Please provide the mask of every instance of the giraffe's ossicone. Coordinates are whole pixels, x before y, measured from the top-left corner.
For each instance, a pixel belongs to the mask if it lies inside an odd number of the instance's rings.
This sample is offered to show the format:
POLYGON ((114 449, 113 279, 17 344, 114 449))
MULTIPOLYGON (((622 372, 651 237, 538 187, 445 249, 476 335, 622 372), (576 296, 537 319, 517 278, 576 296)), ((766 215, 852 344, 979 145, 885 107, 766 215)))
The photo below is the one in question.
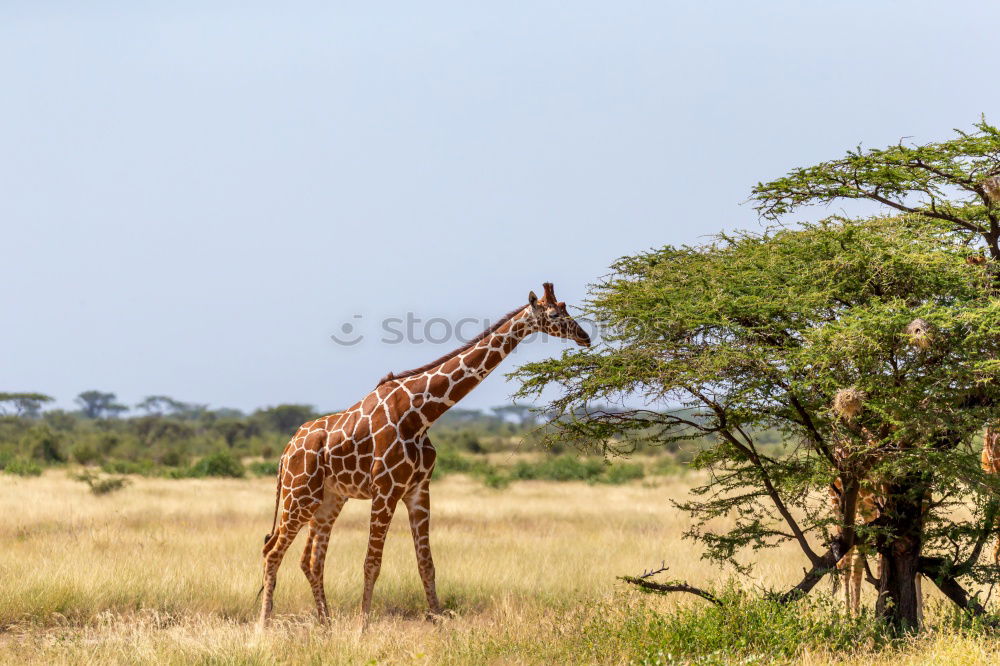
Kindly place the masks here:
POLYGON ((324 562, 331 528, 348 498, 372 500, 368 549, 364 565, 364 587, 361 610, 366 619, 370 611, 372 591, 379 572, 385 537, 396 506, 401 500, 407 508, 420 574, 432 615, 442 612, 435 588, 435 573, 429 542, 430 499, 429 484, 436 453, 427 436, 429 426, 491 373, 522 339, 536 331, 590 345, 589 336, 567 312, 565 304, 556 300, 552 283, 545 283, 541 300, 531 291, 528 304, 511 312, 477 338, 432 363, 404 373, 386 375, 372 391, 347 410, 304 423, 286 446, 279 463, 274 525, 264 544, 264 584, 260 623, 263 627, 271 614, 277 572, 285 552, 302 526, 309 525, 308 538, 300 564, 312 588, 320 621, 327 621, 328 612, 323 583, 324 562))

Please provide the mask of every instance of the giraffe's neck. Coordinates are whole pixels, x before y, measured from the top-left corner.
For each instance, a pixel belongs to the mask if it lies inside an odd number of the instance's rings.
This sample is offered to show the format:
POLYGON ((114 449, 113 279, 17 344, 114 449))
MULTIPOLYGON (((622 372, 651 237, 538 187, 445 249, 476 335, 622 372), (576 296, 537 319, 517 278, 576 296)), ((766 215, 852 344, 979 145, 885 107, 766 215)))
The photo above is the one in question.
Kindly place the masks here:
POLYGON ((982 466, 984 471, 989 474, 995 474, 1000 473, 1000 431, 998 431, 997 426, 991 426, 986 428, 982 455, 982 466))
POLYGON ((488 335, 454 356, 405 381, 408 387, 419 387, 427 398, 420 408, 425 422, 429 425, 468 394, 494 370, 503 360, 531 331, 527 311, 522 311, 512 317, 488 335))

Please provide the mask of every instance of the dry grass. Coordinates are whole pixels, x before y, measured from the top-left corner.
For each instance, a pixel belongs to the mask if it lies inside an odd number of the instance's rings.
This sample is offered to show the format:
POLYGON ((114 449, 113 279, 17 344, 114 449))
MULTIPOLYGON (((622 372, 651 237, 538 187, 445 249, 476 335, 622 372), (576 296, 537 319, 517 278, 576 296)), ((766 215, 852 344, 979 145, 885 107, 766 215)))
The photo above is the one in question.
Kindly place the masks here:
MULTIPOLYGON (((639 606, 700 602, 654 599, 623 590, 614 578, 668 560, 672 575, 705 584, 721 574, 699 559, 696 547, 677 538, 686 521, 666 500, 685 496, 690 482, 680 478, 625 486, 522 482, 497 492, 462 477, 448 477, 433 485, 433 542, 441 597, 456 616, 435 625, 423 620, 425 607, 405 518, 398 515, 390 535, 375 600, 375 619, 367 632, 360 635, 356 608, 361 592, 361 568, 367 536, 367 502, 350 502, 335 527, 327 569, 327 589, 335 622, 323 630, 312 619, 312 600, 297 563, 304 536, 287 556, 279 578, 275 625, 261 635, 254 631, 262 538, 270 526, 274 484, 269 480, 138 480, 114 495, 97 497, 59 471, 32 480, 0 476, 0 658, 9 663, 356 663, 627 662, 632 655, 612 638, 595 638, 594 627, 613 626, 639 606)), ((998 663, 998 645, 973 638, 917 639, 888 655, 856 655, 858 663, 998 663)), ((776 586, 789 582, 800 570, 800 558, 792 549, 766 552, 755 583, 776 586)), ((826 663, 836 656, 806 652, 803 663, 826 663)))

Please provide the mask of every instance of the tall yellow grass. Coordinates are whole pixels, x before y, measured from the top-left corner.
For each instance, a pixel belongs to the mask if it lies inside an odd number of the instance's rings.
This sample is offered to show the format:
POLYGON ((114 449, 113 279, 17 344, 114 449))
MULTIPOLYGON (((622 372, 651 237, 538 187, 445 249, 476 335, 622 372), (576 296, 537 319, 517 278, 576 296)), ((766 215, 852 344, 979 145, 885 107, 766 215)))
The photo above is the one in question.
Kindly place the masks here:
MULTIPOLYGON (((298 563, 304 536, 287 555, 279 577, 274 625, 259 635, 254 628, 262 540, 271 525, 273 481, 136 479, 124 490, 100 498, 62 472, 52 471, 35 480, 0 476, 0 657, 6 663, 361 663, 626 662, 631 656, 620 646, 587 644, 581 626, 625 613, 637 603, 666 606, 700 601, 651 598, 625 589, 614 578, 667 561, 673 576, 707 584, 725 575, 700 559, 695 545, 678 539, 687 521, 667 500, 686 496, 690 482, 680 477, 624 486, 523 482, 495 491, 463 477, 448 477, 432 485, 432 540, 442 600, 456 615, 435 625, 424 620, 425 605, 404 514, 398 515, 390 534, 375 597, 373 622, 362 635, 357 614, 367 533, 367 502, 350 502, 335 527, 325 575, 334 623, 326 630, 314 622, 312 599, 298 563)), ((966 663, 997 663, 997 647, 959 638, 954 642, 917 641, 890 659, 952 658, 957 650, 966 663)), ((801 559, 792 547, 765 552, 754 585, 785 585, 799 574, 801 559)), ((813 664, 835 659, 834 655, 806 654, 802 660, 813 664)))

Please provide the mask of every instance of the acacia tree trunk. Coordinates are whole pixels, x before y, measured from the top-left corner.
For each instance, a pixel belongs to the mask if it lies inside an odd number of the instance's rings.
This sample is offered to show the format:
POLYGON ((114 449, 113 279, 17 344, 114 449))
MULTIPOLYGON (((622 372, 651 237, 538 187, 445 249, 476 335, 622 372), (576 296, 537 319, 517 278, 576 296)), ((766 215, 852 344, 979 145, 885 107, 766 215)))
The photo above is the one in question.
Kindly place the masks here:
POLYGON ((882 560, 879 583, 879 595, 876 605, 876 614, 897 630, 910 630, 919 628, 919 601, 917 593, 916 580, 919 570, 919 560, 922 546, 923 518, 922 508, 927 487, 925 479, 917 475, 912 475, 887 486, 884 509, 877 523, 886 529, 886 534, 877 540, 877 548, 882 560))

